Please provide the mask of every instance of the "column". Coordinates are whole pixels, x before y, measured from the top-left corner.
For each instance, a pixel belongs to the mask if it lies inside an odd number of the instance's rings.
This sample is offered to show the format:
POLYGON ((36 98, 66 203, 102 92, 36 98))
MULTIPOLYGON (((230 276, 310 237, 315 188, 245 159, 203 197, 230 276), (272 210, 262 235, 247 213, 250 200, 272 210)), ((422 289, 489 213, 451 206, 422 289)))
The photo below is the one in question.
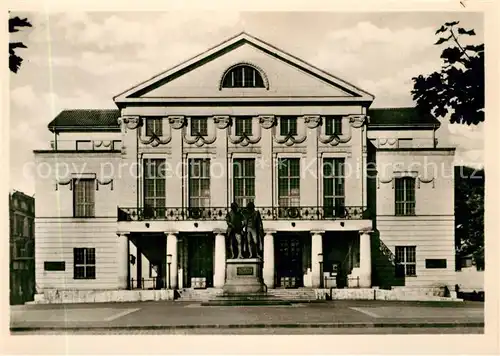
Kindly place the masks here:
POLYGON ((320 266, 320 259, 319 255, 323 253, 322 242, 322 235, 325 231, 311 231, 312 235, 311 244, 311 263, 312 285, 313 288, 319 288, 321 283, 320 266))
POLYGON ((136 285, 138 289, 142 289, 142 249, 141 244, 140 246, 141 241, 137 241, 137 251, 136 262, 137 266, 136 271, 136 277, 137 281, 136 285))
POLYGON ((129 233, 117 233, 118 243, 117 254, 117 259, 116 259, 118 263, 117 267, 118 285, 118 289, 130 289, 130 280, 129 247, 129 233))
MULTIPOLYGON (((178 261, 177 250, 177 235, 174 233, 167 233, 166 252, 167 256, 171 254, 170 273, 170 289, 177 289, 178 271, 178 264, 177 259, 178 261)), ((167 278, 168 278, 169 268, 168 263, 166 267, 167 278)), ((166 286, 168 289, 168 280, 166 286)), ((168 262, 168 257, 167 260, 168 262)))
POLYGON ((274 231, 267 231, 264 237, 263 248, 263 278, 264 282, 268 288, 274 288, 275 273, 274 254, 275 253, 274 248, 274 231))
POLYGON ((359 279, 359 286, 363 288, 371 288, 371 274, 372 270, 371 257, 371 230, 360 230, 360 244, 359 279))
POLYGON ((215 261, 214 262, 215 266, 214 271, 214 288, 221 288, 225 285, 226 267, 226 248, 225 235, 220 231, 214 231, 215 235, 215 250, 214 257, 215 261))

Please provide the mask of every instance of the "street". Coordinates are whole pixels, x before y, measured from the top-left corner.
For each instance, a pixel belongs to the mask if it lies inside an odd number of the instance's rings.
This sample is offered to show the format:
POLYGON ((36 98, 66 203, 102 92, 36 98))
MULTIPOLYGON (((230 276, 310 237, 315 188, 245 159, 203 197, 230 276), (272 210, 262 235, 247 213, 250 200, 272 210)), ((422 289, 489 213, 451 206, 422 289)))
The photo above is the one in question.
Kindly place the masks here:
POLYGON ((60 334, 64 332, 80 334, 266 334, 352 334, 441 333, 484 333, 484 302, 409 302, 375 301, 331 301, 319 303, 300 303, 289 306, 202 306, 196 302, 155 302, 34 305, 12 306, 10 325, 13 334, 45 333, 60 334))
MULTIPOLYGON (((372 328, 363 327, 359 328, 350 327, 346 328, 328 328, 323 328, 238 328, 218 328, 210 329, 206 328, 194 329, 158 329, 154 330, 146 329, 119 329, 89 330, 71 331, 66 334, 75 335, 305 335, 309 334, 322 335, 368 335, 389 334, 393 335, 402 334, 406 335, 415 334, 482 334, 485 330, 481 327, 467 327, 439 328, 435 327, 407 328, 396 327, 372 328)), ((51 330, 41 331, 20 331, 13 334, 15 335, 63 335, 64 332, 51 330)))

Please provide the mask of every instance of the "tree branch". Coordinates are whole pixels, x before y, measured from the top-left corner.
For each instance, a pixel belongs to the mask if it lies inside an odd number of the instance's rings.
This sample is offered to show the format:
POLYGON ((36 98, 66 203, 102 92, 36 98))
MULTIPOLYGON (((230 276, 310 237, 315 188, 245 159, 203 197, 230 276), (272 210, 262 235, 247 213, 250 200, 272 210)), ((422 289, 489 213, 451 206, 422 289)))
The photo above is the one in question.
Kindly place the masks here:
POLYGON ((452 28, 449 29, 449 30, 453 38, 458 46, 462 52, 469 60, 471 59, 467 54, 463 47, 462 47, 458 41, 458 40, 454 33, 452 28))

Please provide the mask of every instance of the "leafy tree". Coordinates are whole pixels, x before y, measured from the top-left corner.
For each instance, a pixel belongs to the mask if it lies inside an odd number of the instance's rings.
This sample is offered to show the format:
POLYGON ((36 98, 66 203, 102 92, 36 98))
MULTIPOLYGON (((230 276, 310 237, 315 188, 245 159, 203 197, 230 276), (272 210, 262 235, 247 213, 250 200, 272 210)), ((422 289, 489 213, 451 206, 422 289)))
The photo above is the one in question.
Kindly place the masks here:
POLYGON ((463 166, 455 166, 455 243, 458 260, 462 257, 472 254, 473 258, 478 266, 484 267, 484 190, 485 174, 484 170, 476 170, 472 168, 463 166))
MULTIPOLYGON (((20 56, 16 55, 15 50, 19 48, 28 48, 25 44, 21 42, 9 42, 9 67, 12 73, 17 73, 20 67, 23 60, 20 56)), ((17 17, 9 18, 9 33, 19 32, 19 27, 32 27, 31 23, 26 18, 22 19, 16 16, 17 17)))
POLYGON ((451 111, 450 123, 477 124, 484 121, 484 83, 485 79, 484 70, 484 44, 474 45, 461 45, 459 36, 476 36, 475 31, 457 27, 458 21, 445 23, 435 33, 440 36, 435 45, 447 45, 440 57, 444 62, 440 71, 434 72, 427 76, 420 75, 413 78, 414 86, 411 92, 416 103, 417 109, 423 113, 430 113, 437 117, 444 117, 451 111))

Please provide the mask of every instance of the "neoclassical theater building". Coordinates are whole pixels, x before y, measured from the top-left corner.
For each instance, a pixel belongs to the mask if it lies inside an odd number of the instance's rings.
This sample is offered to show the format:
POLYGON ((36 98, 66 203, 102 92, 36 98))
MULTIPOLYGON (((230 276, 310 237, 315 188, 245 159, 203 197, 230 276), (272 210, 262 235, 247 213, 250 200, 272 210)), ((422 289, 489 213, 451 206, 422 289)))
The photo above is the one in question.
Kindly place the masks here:
POLYGON ((375 96, 244 32, 114 97, 117 110, 64 110, 47 125, 54 137, 49 149, 34 151, 39 173, 36 182, 36 280, 38 291, 158 290, 222 289, 226 276, 226 259, 229 255, 225 218, 232 201, 243 207, 253 201, 263 220, 263 279, 269 291, 281 289, 337 289, 413 287, 422 289, 455 285, 453 148, 441 147, 434 136, 440 122, 411 108, 369 109, 375 96))

